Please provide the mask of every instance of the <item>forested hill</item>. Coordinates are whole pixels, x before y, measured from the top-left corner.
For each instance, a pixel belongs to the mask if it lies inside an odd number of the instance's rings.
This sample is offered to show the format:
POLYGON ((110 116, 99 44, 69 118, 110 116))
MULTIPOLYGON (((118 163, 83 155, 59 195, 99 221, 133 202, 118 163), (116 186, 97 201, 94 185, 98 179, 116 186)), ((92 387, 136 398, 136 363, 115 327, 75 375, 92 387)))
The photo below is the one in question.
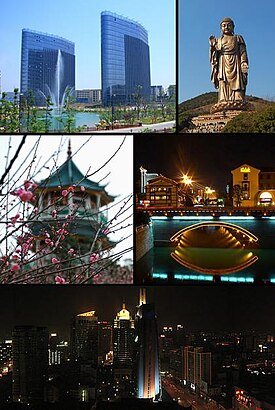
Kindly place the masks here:
MULTIPOLYGON (((208 92, 185 101, 179 104, 179 114, 187 111, 191 112, 196 110, 199 114, 201 111, 205 113, 210 111, 211 106, 212 106, 217 102, 218 96, 218 92, 208 92)), ((247 96, 247 101, 250 102, 255 110, 259 109, 266 105, 272 104, 271 102, 254 96, 247 96)))

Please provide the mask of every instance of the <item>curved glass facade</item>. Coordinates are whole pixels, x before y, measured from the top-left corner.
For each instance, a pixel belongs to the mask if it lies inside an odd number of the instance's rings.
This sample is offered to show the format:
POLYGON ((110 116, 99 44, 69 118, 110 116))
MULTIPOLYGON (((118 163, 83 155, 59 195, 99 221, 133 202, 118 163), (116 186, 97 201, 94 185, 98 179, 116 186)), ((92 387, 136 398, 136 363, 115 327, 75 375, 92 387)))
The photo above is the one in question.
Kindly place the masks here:
POLYGON ((42 33, 27 29, 23 29, 22 34, 20 92, 26 96, 31 90, 35 100, 35 105, 40 106, 45 105, 45 98, 50 96, 52 101, 55 106, 61 105, 65 94, 66 88, 75 88, 75 47, 73 42, 67 40, 57 36, 42 33))
POLYGON ((150 100, 150 65, 148 39, 148 33, 139 23, 110 12, 101 12, 101 63, 102 95, 103 105, 107 106, 119 104, 131 104, 133 101, 133 93, 137 92, 139 86, 140 93, 145 99, 150 100))

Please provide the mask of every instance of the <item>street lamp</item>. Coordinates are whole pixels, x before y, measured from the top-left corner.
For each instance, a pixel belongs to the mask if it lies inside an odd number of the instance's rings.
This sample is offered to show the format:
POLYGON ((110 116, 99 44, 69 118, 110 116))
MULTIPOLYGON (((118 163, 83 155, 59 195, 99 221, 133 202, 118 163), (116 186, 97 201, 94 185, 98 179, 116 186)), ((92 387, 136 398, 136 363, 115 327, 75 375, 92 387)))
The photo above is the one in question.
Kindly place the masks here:
POLYGON ((188 185, 192 185, 193 182, 191 178, 186 174, 184 174, 183 177, 183 184, 188 185))

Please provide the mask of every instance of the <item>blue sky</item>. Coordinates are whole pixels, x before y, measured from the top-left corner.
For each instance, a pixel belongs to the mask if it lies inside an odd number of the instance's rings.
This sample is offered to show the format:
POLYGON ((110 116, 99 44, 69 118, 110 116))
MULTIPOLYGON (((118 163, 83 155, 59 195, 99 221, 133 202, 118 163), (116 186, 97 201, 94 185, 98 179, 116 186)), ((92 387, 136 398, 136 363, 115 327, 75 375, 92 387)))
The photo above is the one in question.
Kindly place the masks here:
POLYGON ((101 88, 100 65, 100 12, 106 10, 128 17, 139 22, 148 30, 149 38, 151 65, 151 85, 163 85, 165 88, 171 84, 175 84, 175 9, 174 0, 138 0, 134 1, 118 0, 102 0, 98 1, 92 0, 9 0, 1 1, 0 48, 0 68, 2 76, 2 91, 12 91, 14 87, 20 87, 21 28, 27 28, 51 34, 58 35, 74 42, 76 46, 76 88, 101 88))
POLYGON ((274 44, 275 34, 275 0, 228 0, 224 1, 208 0, 179 0, 179 98, 180 102, 205 92, 216 91, 210 80, 209 49, 208 39, 210 35, 220 36, 220 22, 223 17, 231 17, 235 23, 235 33, 240 34, 244 37, 247 47, 249 62, 249 73, 247 94, 275 100, 275 48, 274 44))

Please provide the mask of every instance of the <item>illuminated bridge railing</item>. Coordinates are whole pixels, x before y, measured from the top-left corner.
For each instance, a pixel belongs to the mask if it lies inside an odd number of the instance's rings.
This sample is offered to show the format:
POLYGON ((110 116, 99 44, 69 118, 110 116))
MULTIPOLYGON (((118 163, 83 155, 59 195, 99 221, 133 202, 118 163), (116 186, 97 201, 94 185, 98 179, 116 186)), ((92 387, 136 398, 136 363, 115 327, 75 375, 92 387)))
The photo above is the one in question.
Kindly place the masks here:
POLYGON ((177 207, 179 208, 171 207, 143 207, 137 206, 136 209, 139 212, 149 213, 151 216, 160 217, 186 217, 209 217, 209 219, 215 218, 224 219, 233 217, 237 219, 241 217, 262 218, 275 219, 275 207, 273 208, 252 207, 246 208, 220 207, 177 207))

